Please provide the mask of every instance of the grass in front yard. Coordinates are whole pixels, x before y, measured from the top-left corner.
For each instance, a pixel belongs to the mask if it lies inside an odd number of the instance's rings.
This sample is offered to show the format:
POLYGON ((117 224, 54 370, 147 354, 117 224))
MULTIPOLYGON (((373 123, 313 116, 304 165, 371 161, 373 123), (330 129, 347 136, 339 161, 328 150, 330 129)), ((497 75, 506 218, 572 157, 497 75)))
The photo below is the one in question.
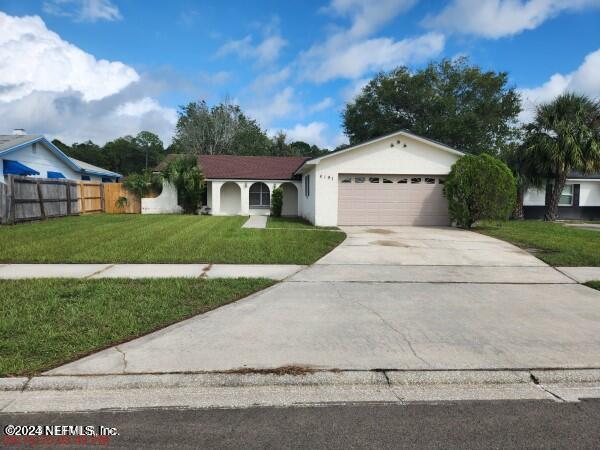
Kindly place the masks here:
POLYGON ((241 229, 242 224, 248 219, 240 216, 224 217, 178 215, 113 215, 102 214, 77 217, 69 217, 13 226, 0 226, 0 263, 237 263, 310 264, 333 249, 346 237, 339 231, 316 230, 310 234, 292 229, 241 229))
POLYGON ((272 280, 260 279, 159 279, 127 280, 123 279, 89 280, 57 279, 34 279, 30 280, 0 280, 0 376, 28 374, 36 373, 69 361, 93 351, 108 347, 215 308, 243 297, 272 284, 272 280))
POLYGON ((591 281, 587 283, 584 284, 587 286, 597 290, 600 290, 600 281, 591 281))
POLYGON ((520 247, 530 250, 535 249, 534 255, 552 266, 600 266, 600 232, 577 228, 567 227, 562 224, 538 221, 487 221, 478 226, 475 231, 510 242, 520 247))
POLYGON ((267 228, 274 228, 278 229, 282 228, 291 229, 302 229, 335 230, 340 230, 336 227, 318 227, 312 224, 306 220, 302 218, 296 217, 268 217, 267 228))

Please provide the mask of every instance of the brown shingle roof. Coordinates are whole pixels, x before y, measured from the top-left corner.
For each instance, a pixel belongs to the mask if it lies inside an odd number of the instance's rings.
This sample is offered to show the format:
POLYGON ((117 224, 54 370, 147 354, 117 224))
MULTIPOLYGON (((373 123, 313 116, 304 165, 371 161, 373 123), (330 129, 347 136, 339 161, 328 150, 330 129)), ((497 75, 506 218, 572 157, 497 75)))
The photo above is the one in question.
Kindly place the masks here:
POLYGON ((294 173, 304 162, 311 158, 303 157, 289 157, 255 156, 217 155, 200 155, 198 158, 200 167, 202 168, 205 178, 210 179, 228 179, 273 180, 289 180, 294 179, 294 173))

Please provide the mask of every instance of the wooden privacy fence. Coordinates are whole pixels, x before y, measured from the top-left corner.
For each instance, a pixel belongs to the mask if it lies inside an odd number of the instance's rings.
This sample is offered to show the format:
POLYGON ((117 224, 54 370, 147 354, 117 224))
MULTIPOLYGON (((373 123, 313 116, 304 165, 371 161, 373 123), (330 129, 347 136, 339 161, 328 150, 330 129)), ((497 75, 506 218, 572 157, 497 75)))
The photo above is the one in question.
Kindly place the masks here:
POLYGON ((141 213, 140 200, 126 190, 121 183, 106 184, 65 179, 53 179, 37 178, 9 175, 6 179, 6 184, 0 183, 0 224, 11 224, 48 218, 101 212, 116 213, 141 213), (117 201, 119 197, 127 198, 126 206, 122 208, 117 207, 117 201))
POLYGON ((107 213, 117 214, 122 213, 126 213, 141 214, 141 203, 140 199, 125 188, 122 183, 110 183, 108 184, 104 184, 104 211, 107 213), (118 202, 122 198, 126 198, 125 202, 118 202))
POLYGON ((2 202, 0 209, 0 222, 9 224, 55 217, 74 215, 78 215, 80 211, 78 189, 78 181, 63 179, 55 179, 33 178, 9 175, 6 183, 3 187, 2 202))
POLYGON ((79 193, 81 213, 84 214, 104 211, 104 188, 102 183, 99 183, 86 181, 86 182, 79 182, 79 193))

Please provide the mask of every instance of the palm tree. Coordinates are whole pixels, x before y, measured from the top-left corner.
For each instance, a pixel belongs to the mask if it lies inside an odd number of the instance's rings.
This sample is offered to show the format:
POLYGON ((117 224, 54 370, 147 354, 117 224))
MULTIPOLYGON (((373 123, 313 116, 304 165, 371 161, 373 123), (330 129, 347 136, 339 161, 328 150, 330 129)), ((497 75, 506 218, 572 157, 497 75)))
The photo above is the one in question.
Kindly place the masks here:
POLYGON ((516 186, 516 192, 517 196, 513 213, 513 218, 517 220, 524 220, 524 196, 529 188, 541 188, 545 179, 537 173, 536 169, 532 163, 533 161, 526 141, 519 145, 515 144, 510 146, 503 151, 502 158, 507 165, 512 171, 515 178, 516 186))
POLYGON ((554 221, 557 216, 559 200, 569 174, 574 171, 586 174, 600 170, 600 102, 593 100, 586 96, 569 93, 557 97, 551 102, 538 106, 534 122, 526 126, 526 138, 527 150, 536 173, 547 178, 547 186, 548 192, 546 205, 545 220, 554 221))
POLYGON ((201 198, 204 187, 204 178, 202 172, 198 166, 198 162, 196 157, 192 155, 185 155, 171 161, 167 166, 164 172, 164 178, 176 188, 178 193, 178 200, 183 209, 185 214, 195 214, 200 205, 201 198))

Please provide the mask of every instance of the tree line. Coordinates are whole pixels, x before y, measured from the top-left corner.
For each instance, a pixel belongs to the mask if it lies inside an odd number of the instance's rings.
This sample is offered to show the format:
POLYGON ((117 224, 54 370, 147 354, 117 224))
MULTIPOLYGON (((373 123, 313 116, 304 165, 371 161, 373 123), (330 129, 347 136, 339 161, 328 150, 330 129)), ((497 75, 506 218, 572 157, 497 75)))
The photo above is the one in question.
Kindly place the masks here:
POLYGON ((173 141, 166 149, 160 138, 152 132, 143 131, 134 136, 122 136, 101 146, 90 141, 68 145, 56 139, 51 142, 70 157, 120 173, 126 176, 153 169, 169 154, 183 154, 188 155, 211 154, 243 155, 250 156, 301 156, 314 157, 326 154, 329 150, 301 141, 288 142, 286 134, 281 130, 270 138, 255 120, 247 117, 238 106, 225 101, 212 107, 208 106, 206 102, 202 101, 191 102, 180 108, 176 131, 173 141))

